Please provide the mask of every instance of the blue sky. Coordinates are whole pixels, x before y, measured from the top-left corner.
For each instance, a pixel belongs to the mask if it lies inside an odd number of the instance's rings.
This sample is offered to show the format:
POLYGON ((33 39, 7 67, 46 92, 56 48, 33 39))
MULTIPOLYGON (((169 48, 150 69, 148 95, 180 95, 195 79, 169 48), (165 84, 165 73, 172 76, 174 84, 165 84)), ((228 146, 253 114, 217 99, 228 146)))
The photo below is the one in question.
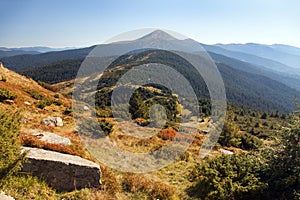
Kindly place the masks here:
POLYGON ((63 47, 67 46, 76 47, 88 46, 100 43, 120 33, 141 28, 153 27, 172 30, 204 43, 210 44, 219 43, 242 43, 251 42, 267 44, 279 43, 292 45, 300 47, 300 0, 180 0, 109 0, 105 1, 99 0, 0 0, 0 22, 1 26, 0 37, 0 46, 14 47, 27 46, 40 46, 63 47))

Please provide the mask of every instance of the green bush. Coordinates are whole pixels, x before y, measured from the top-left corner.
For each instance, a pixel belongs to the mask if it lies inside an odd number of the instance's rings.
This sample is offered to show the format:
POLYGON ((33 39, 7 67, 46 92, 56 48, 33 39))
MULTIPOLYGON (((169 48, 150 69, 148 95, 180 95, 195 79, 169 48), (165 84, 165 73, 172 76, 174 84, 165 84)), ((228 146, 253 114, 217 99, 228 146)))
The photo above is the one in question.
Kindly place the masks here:
POLYGON ((58 106, 60 106, 64 104, 59 100, 53 100, 52 103, 58 106))
POLYGON ((11 174, 15 172, 20 168, 22 160, 23 160, 24 156, 20 154, 21 148, 21 144, 19 132, 20 130, 20 115, 17 113, 10 114, 12 113, 1 112, 0 115, 0 187, 2 182, 5 178, 6 178, 11 174))
POLYGON ((72 113, 73 112, 72 107, 67 107, 64 112, 63 114, 68 115, 72 113))
POLYGON ((37 107, 41 109, 43 109, 47 106, 48 106, 52 105, 52 101, 48 99, 44 99, 42 100, 37 103, 37 107))
POLYGON ((41 180, 36 177, 33 177, 29 175, 23 175, 19 174, 19 175, 12 176, 7 179, 3 185, 4 186, 0 189, 2 190, 7 194, 12 196, 16 199, 29 200, 36 199, 40 199, 55 200, 60 199, 58 195, 55 192, 55 190, 51 189, 45 182, 41 180))
POLYGON ((43 100, 45 97, 41 94, 36 91, 32 90, 27 90, 26 92, 31 95, 31 97, 37 100, 43 100))
POLYGON ((108 135, 112 133, 114 129, 114 126, 106 120, 102 119, 104 120, 100 120, 99 123, 99 124, 105 135, 108 135))
POLYGON ((1 81, 6 82, 7 82, 7 78, 3 76, 2 75, 1 81))
POLYGON ((263 189, 268 185, 260 180, 259 173, 260 173, 259 169, 264 165, 264 161, 261 160, 259 156, 252 154, 238 154, 236 155, 223 155, 219 157, 208 159, 204 162, 200 164, 193 170, 191 178, 195 180, 196 184, 188 189, 188 194, 192 197, 196 197, 202 199, 256 199, 260 193, 262 193, 263 189))
POLYGON ((235 147, 240 148, 246 150, 251 150, 258 149, 263 146, 263 142, 257 137, 248 133, 240 133, 239 131, 239 127, 233 121, 229 120, 227 120, 224 125, 223 130, 220 136, 218 141, 222 146, 235 147))
POLYGON ((0 88, 0 101, 9 100, 13 100, 17 98, 17 96, 11 93, 11 92, 4 88, 0 88))

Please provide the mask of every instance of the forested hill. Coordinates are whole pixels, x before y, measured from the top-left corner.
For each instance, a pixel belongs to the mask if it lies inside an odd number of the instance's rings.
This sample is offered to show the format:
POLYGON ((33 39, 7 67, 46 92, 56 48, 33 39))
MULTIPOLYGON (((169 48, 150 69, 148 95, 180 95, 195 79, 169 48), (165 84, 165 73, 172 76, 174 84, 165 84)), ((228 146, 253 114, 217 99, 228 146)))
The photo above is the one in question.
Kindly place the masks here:
MULTIPOLYGON (((261 75, 243 71, 223 63, 216 63, 224 80, 227 97, 230 103, 237 104, 237 105, 265 111, 276 110, 283 112, 291 112, 294 108, 293 102, 294 90, 283 84, 261 75)), ((55 62, 51 64, 25 70, 21 72, 21 73, 34 79, 49 83, 56 83, 73 79, 75 78, 78 70, 83 59, 75 59, 71 60, 66 60, 55 62)), ((115 65, 126 64, 122 62, 125 61, 130 63, 134 59, 138 60, 142 57, 148 57, 148 62, 152 61, 171 64, 177 70, 181 73, 185 74, 199 93, 200 96, 209 97, 203 80, 197 76, 187 63, 185 63, 167 52, 163 51, 148 51, 141 53, 137 53, 129 60, 129 56, 123 57, 123 61, 116 62, 115 65)), ((250 65, 246 63, 239 61, 239 64, 250 65)), ((232 60, 228 64, 237 62, 238 61, 232 60)), ((110 77, 110 81, 113 81, 115 77, 110 77)), ((216 57, 217 53, 213 55, 216 57)), ((119 70, 118 73, 122 73, 119 70)))
POLYGON ((86 57, 95 46, 79 49, 68 50, 56 52, 51 52, 33 55, 28 54, 22 55, 18 55, 10 57, 1 58, 1 62, 11 70, 18 71, 24 70, 33 67, 42 66, 51 63, 63 60, 74 59, 82 58, 86 57))

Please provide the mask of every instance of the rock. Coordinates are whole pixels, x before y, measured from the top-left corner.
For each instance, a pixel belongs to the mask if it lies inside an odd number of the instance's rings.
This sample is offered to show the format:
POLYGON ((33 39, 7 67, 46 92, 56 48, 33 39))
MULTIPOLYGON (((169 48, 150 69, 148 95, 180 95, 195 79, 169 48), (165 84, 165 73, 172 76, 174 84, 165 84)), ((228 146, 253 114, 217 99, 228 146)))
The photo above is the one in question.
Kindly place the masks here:
POLYGON ((232 155, 235 154, 231 151, 223 149, 219 149, 220 152, 227 155, 232 155))
POLYGON ((89 188, 98 187, 101 185, 100 178, 101 171, 99 165, 88 160, 75 156, 36 148, 24 147, 23 148, 22 152, 26 151, 28 152, 26 156, 27 157, 27 161, 23 163, 22 172, 29 173, 35 176, 39 177, 43 179, 52 187, 60 191, 69 191, 78 190, 84 188, 89 188))
POLYGON ((63 125, 63 121, 60 117, 56 117, 56 126, 62 127, 63 125))
POLYGON ((54 144, 65 145, 71 145, 71 142, 69 138, 63 137, 53 133, 49 132, 44 132, 42 133, 36 133, 31 136, 33 136, 37 137, 39 140, 50 143, 54 144))
POLYGON ((201 133, 206 134, 210 133, 209 132, 209 130, 201 130, 201 133))
POLYGON ((41 124, 43 124, 49 126, 54 126, 52 127, 56 126, 60 126, 59 127, 63 126, 63 122, 61 118, 59 117, 49 117, 41 120, 41 124))
POLYGON ((13 197, 7 196, 2 190, 0 193, 0 200, 15 200, 13 197))
POLYGON ((7 99, 3 101, 3 103, 11 105, 15 103, 14 100, 7 99))
POLYGON ((30 106, 32 104, 30 102, 26 101, 25 100, 24 104, 30 106))
POLYGON ((85 106, 83 107, 84 111, 89 111, 89 107, 87 106, 85 106))

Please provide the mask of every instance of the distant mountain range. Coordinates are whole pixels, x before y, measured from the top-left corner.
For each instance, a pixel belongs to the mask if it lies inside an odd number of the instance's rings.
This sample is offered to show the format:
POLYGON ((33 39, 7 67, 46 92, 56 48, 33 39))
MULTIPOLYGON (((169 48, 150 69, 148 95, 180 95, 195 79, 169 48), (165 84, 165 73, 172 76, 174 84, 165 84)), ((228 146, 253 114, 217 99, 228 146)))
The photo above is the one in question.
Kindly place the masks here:
POLYGON ((56 51, 62 51, 66 50, 75 49, 71 47, 61 48, 54 48, 39 46, 36 47, 28 47, 12 48, 0 47, 0 58, 12 56, 18 55, 31 54, 37 54, 49 52, 56 51))
POLYGON ((264 45, 252 43, 247 43, 249 44, 228 44, 224 45, 220 44, 216 46, 218 46, 228 50, 237 52, 241 52, 265 58, 279 62, 284 64, 287 66, 298 69, 300 68, 300 48, 284 45, 264 45))
MULTIPOLYGON (((164 32, 159 30, 132 41, 118 42, 109 44, 105 44, 97 46, 97 51, 103 56, 112 56, 117 55, 125 49, 134 49, 145 44, 150 47, 158 45, 164 49, 169 50, 179 50, 188 53, 194 53, 198 49, 203 47, 217 64, 225 83, 227 95, 230 102, 239 105, 261 110, 278 110, 284 112, 289 112, 294 109, 293 98, 296 90, 300 91, 300 67, 297 67, 297 59, 300 52, 299 48, 283 45, 274 45, 270 46, 255 44, 251 44, 239 45, 235 44, 225 45, 222 44, 210 45, 201 44, 191 39, 179 40, 164 32), (284 62, 286 58, 289 62, 284 62)), ((86 48, 58 51, 57 52, 35 53, 24 55, 18 55, 2 58, 0 60, 8 68, 35 79, 50 83, 56 83, 73 79, 75 78, 82 61, 96 46, 86 48)), ((141 52, 133 52, 137 57, 141 52)))

